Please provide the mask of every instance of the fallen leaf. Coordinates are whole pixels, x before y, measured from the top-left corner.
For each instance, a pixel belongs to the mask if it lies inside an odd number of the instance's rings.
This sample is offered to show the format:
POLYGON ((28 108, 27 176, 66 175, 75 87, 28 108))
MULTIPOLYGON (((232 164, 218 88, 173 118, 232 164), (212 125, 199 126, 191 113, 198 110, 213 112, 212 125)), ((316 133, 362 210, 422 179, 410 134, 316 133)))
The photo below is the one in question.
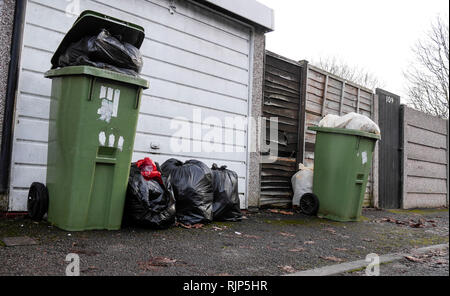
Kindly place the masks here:
POLYGON ((336 234, 336 231, 332 228, 327 228, 322 230, 329 232, 334 235, 336 234))
POLYGON ((348 251, 348 249, 344 248, 334 248, 334 250, 339 251, 348 251))
POLYGON ((341 262, 345 260, 332 256, 319 256, 320 258, 330 261, 337 262, 341 262))
POLYGON ((277 266, 286 272, 291 273, 295 272, 296 271, 292 266, 286 265, 284 266, 277 266))
POLYGON ((269 212, 274 213, 286 215, 293 215, 294 213, 295 212, 281 210, 277 209, 269 209, 269 212))
POLYGON ((183 228, 190 229, 192 228, 197 229, 201 228, 205 225, 200 223, 199 223, 191 225, 184 224, 180 222, 176 222, 175 226, 179 226, 183 228))
POLYGON ((280 214, 288 215, 292 215, 295 213, 288 211, 279 211, 280 214))
POLYGON ((285 232, 281 232, 279 233, 283 236, 290 237, 295 237, 295 235, 290 233, 285 232))
POLYGON ((422 259, 411 256, 405 256, 406 259, 412 262, 422 262, 422 259))
POLYGON ((305 249, 300 247, 298 248, 290 249, 287 251, 294 252, 301 252, 305 250, 305 249))
POLYGON ((176 259, 172 259, 165 257, 154 257, 152 258, 146 262, 138 262, 139 266, 140 264, 141 269, 147 270, 151 269, 155 269, 155 267, 166 267, 177 262, 177 260, 176 259))

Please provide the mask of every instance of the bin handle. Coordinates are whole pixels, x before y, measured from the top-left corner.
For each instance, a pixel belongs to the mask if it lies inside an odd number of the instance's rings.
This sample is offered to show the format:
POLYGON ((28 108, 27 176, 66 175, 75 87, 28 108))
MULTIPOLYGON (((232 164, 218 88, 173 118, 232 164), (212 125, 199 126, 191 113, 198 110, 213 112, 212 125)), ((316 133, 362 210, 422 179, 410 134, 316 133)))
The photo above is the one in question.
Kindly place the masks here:
POLYGON ((138 90, 136 96, 135 105, 135 109, 138 109, 139 107, 140 98, 142 93, 142 88, 140 87, 138 87, 138 90))
POLYGON ((92 96, 95 82, 96 81, 96 77, 93 77, 90 82, 90 86, 89 91, 88 101, 91 101, 92 100, 92 96))

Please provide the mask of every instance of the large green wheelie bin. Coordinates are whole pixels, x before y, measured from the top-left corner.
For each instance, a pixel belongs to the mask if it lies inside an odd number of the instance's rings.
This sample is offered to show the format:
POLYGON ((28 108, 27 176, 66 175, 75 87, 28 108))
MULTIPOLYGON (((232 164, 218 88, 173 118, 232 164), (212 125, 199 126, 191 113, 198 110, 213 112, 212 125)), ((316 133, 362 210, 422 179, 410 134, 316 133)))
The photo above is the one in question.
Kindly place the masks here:
MULTIPOLYGON (((121 227, 124 204, 136 129, 142 90, 148 88, 148 81, 141 78, 90 66, 70 66, 46 71, 45 77, 52 79, 48 155, 47 184, 49 200, 48 221, 62 229, 72 231, 95 229, 104 229, 115 230, 121 227)), ((139 48, 144 38, 144 31, 141 27, 90 11, 84 11, 66 35, 54 55, 53 60, 70 45, 84 36, 96 35, 101 29, 106 29, 113 35, 120 34, 125 41, 139 48)))
POLYGON ((337 128, 309 127, 310 130, 316 131, 316 138, 314 156, 313 193, 317 196, 319 203, 318 216, 324 218, 337 221, 359 221, 361 214, 363 201, 369 174, 371 169, 373 153, 377 139, 380 139, 380 135, 356 130, 337 128))

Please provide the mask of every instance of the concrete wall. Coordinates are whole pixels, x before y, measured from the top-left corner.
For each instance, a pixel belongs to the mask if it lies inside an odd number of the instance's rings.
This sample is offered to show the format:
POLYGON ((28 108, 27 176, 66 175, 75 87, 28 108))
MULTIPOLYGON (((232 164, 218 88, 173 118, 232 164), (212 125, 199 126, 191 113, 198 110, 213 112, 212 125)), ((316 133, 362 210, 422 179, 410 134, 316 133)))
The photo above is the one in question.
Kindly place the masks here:
POLYGON ((448 120, 437 118, 404 106, 402 106, 403 124, 403 159, 402 168, 403 185, 402 208, 406 209, 415 208, 423 208, 448 206, 448 120))
MULTIPOLYGON (((256 28, 254 34, 253 69, 252 100, 251 111, 252 118, 257 119, 262 116, 262 102, 263 90, 264 68, 265 42, 264 30, 256 28)), ((253 146, 250 151, 256 151, 250 153, 250 168, 248 184, 248 207, 255 207, 259 206, 260 192, 260 172, 261 166, 259 145, 258 144, 259 126, 256 126, 250 130, 253 133, 252 138, 252 144, 253 146)))
MULTIPOLYGON (((12 35, 14 15, 15 0, 0 0, 0 146, 1 148, 2 130, 3 128, 4 112, 6 97, 6 89, 9 63, 10 59, 10 50, 12 35)), ((7 206, 7 201, 6 196, 0 194, 0 210, 6 210, 7 206)))

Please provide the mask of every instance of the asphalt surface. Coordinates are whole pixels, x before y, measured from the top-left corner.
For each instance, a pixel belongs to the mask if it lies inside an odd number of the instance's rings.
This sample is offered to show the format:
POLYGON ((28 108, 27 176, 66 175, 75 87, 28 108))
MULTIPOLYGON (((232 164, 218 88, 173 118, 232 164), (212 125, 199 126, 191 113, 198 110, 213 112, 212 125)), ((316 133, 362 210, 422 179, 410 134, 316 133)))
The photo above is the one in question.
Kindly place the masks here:
MULTIPOLYGON (((379 272, 379 276, 449 276, 449 255, 448 251, 439 250, 441 251, 431 251, 421 255, 415 255, 407 256, 400 260, 380 265, 379 272)), ((343 273, 342 276, 365 276, 365 269, 356 271, 343 273)))
MULTIPOLYGON (((449 243, 449 222, 448 209, 404 211, 384 211, 367 209, 363 211, 362 221, 344 223, 311 217, 296 213, 289 215, 263 210, 253 213, 245 213, 246 219, 240 222, 215 222, 198 229, 189 229, 174 227, 164 230, 154 230, 126 227, 118 231, 97 231, 67 232, 50 225, 45 221, 37 223, 25 218, 0 218, 0 275, 64 275, 67 265, 66 254, 75 253, 80 257, 80 275, 205 275, 215 276, 238 275, 251 276, 280 275, 345 262, 364 259, 368 253, 383 254, 408 251, 412 249, 429 245, 449 243), (27 236, 36 240, 36 245, 6 247, 1 241, 3 237, 27 236)), ((410 268, 418 262, 406 261, 392 266, 384 275, 398 275, 398 268, 405 270, 404 275, 448 275, 448 266, 414 271, 410 268)), ((356 272, 348 275, 361 275, 356 272)))

